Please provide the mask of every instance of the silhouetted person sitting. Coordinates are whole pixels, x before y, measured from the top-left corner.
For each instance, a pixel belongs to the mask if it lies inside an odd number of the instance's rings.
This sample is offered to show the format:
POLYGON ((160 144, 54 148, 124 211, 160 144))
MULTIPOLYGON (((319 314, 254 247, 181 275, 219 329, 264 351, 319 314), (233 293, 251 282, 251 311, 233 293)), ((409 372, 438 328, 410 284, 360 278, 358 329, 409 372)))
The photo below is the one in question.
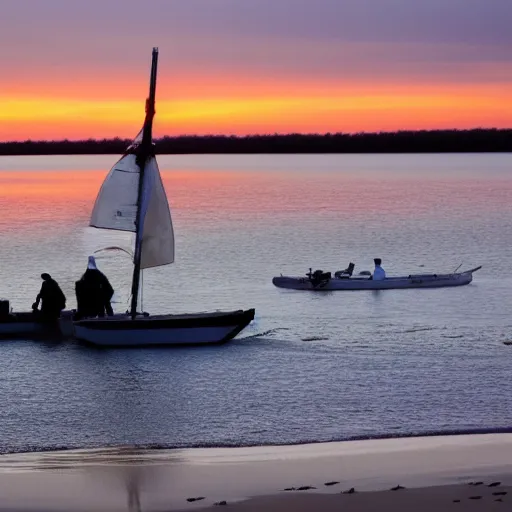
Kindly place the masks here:
POLYGON ((94 256, 89 256, 88 267, 80 280, 76 282, 75 287, 77 302, 77 319, 95 317, 104 317, 105 313, 109 316, 113 316, 113 310, 110 303, 114 290, 105 275, 97 268, 94 256))
POLYGON ((49 274, 45 273, 40 275, 43 280, 40 292, 37 296, 36 301, 32 306, 34 311, 38 311, 39 304, 41 301, 41 316, 44 321, 50 322, 54 322, 60 317, 61 311, 65 308, 66 298, 58 284, 49 274))

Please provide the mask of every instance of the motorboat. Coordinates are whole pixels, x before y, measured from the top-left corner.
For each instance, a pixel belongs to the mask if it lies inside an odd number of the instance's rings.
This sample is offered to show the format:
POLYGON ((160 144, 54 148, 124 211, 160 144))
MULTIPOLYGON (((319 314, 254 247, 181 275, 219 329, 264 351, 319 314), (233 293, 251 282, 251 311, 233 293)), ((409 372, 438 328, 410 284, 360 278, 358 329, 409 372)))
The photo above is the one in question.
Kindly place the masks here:
POLYGON ((73 311, 62 311, 60 319, 54 324, 49 324, 43 320, 39 311, 35 310, 18 312, 11 310, 9 300, 0 300, 0 339, 4 340, 19 339, 34 340, 61 337, 69 337, 73 335, 72 324, 73 311))
POLYGON ((405 276, 390 276, 380 280, 374 280, 369 271, 364 271, 357 276, 352 276, 353 264, 346 270, 335 272, 334 276, 329 272, 325 272, 321 270, 312 271, 312 269, 304 276, 275 276, 272 281, 275 286, 279 288, 298 290, 328 291, 343 290, 376 290, 422 288, 436 288, 462 286, 470 284, 473 278, 473 273, 479 270, 481 266, 460 272, 445 273, 413 274, 405 276))

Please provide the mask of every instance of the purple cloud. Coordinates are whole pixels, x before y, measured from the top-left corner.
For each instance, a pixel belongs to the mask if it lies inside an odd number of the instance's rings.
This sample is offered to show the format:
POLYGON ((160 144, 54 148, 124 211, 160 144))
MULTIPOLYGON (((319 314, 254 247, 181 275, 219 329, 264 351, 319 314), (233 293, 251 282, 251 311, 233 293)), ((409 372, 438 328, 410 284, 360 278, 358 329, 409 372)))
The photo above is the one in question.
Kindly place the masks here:
POLYGON ((67 0, 19 0, 2 5, 3 24, 0 33, 0 65, 4 71, 30 75, 34 69, 63 74, 70 70, 105 68, 110 73, 120 70, 145 71, 151 46, 160 46, 168 67, 178 73, 185 68, 201 70, 207 68, 209 73, 232 71, 237 73, 312 75, 340 77, 405 74, 422 78, 451 75, 462 80, 509 80, 512 61, 512 0, 136 0, 92 0, 88 2, 75 2, 67 0), (489 74, 493 64, 503 64, 502 72, 495 68, 492 75, 481 74, 484 63, 489 74))

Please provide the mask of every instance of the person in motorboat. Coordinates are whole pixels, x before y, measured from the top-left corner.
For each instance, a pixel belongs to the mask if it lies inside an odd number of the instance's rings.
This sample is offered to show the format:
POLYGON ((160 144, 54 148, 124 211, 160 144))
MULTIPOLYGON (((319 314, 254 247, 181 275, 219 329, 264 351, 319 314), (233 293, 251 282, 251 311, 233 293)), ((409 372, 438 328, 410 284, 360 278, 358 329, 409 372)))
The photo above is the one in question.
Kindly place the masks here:
POLYGON ((385 270, 381 267, 382 262, 381 258, 375 258, 374 260, 375 268, 372 277, 373 280, 383 280, 387 277, 386 276, 385 270))
POLYGON ((65 308, 66 302, 66 298, 57 282, 47 273, 42 273, 41 277, 43 281, 40 291, 36 298, 36 302, 31 306, 34 312, 39 311, 39 304, 41 301, 41 308, 40 312, 43 320, 49 322, 54 322, 59 318, 61 313, 65 308))
POLYGON ((95 317, 104 317, 105 313, 109 316, 113 316, 113 310, 111 305, 111 301, 114 291, 107 277, 97 268, 94 256, 89 256, 87 268, 80 280, 75 283, 75 288, 77 300, 77 310, 76 319, 95 317))

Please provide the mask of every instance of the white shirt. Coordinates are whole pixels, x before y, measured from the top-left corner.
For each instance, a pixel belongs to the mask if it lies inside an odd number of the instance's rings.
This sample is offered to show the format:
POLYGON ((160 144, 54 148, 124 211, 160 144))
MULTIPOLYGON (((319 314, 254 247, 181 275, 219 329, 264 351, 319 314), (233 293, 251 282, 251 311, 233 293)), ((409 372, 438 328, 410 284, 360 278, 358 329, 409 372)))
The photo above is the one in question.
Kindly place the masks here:
POLYGON ((381 266, 377 265, 376 264, 373 275, 373 280, 382 280, 386 278, 386 274, 384 270, 381 266))

